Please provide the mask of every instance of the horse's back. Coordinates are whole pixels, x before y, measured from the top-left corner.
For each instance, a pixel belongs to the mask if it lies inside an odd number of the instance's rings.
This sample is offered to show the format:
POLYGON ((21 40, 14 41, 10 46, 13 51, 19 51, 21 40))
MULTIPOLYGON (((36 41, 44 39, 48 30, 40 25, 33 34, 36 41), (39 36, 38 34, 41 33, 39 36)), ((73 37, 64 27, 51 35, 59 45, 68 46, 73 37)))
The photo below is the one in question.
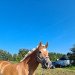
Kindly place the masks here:
POLYGON ((16 66, 18 65, 14 64, 13 64, 7 61, 0 61, 0 75, 17 75, 16 66))
POLYGON ((11 62, 5 61, 0 61, 0 69, 6 65, 10 63, 11 62))
POLYGON ((4 60, 0 61, 0 75, 3 75, 1 74, 3 70, 6 66, 7 65, 11 63, 7 61, 2 61, 4 60))

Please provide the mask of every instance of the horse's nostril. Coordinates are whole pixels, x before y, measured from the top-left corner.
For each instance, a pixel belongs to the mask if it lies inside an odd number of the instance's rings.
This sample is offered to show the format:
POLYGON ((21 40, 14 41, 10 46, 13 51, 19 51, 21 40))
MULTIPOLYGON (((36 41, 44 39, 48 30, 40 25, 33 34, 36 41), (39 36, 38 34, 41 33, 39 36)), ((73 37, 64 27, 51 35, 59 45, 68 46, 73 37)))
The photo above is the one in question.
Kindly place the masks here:
POLYGON ((45 64, 48 65, 48 63, 45 64))

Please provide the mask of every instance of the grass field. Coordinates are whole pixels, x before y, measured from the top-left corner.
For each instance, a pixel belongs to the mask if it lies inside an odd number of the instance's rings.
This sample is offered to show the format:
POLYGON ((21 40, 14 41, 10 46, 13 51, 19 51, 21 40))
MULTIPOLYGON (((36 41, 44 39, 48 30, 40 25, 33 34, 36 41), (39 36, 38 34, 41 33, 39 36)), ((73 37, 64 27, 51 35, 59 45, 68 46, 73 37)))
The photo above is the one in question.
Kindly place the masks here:
POLYGON ((75 71, 75 66, 68 66, 70 67, 65 67, 65 69, 71 70, 75 71))
POLYGON ((35 74, 36 75, 42 75, 42 73, 43 71, 43 74, 46 75, 75 75, 75 66, 73 67, 74 66, 67 68, 69 67, 63 68, 58 68, 45 70, 41 71, 43 70, 41 68, 41 66, 39 66, 36 71, 35 74))

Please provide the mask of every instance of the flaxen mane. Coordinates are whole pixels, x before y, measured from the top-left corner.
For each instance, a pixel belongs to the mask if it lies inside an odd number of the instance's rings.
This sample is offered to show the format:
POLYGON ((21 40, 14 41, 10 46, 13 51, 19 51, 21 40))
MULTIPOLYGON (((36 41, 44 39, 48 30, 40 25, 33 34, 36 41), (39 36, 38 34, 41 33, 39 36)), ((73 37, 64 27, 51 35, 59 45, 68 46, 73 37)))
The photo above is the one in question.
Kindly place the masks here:
POLYGON ((20 62, 24 61, 32 52, 36 50, 36 48, 33 48, 32 50, 28 52, 20 62))

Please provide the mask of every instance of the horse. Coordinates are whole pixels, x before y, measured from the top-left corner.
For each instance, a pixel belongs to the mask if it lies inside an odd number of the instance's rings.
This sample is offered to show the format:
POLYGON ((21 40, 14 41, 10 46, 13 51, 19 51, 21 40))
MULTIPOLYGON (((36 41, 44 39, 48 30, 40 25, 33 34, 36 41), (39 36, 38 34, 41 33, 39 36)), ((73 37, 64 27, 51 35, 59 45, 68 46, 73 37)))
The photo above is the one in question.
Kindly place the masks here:
POLYGON ((0 61, 0 75, 34 75, 35 74, 35 70, 36 70, 39 64, 39 62, 42 66, 42 68, 46 69, 50 67, 50 64, 51 62, 48 55, 48 51, 46 50, 48 46, 48 42, 47 41, 46 45, 44 45, 40 42, 38 46, 34 49, 28 52, 25 56, 20 62, 15 64, 11 63, 8 61, 0 61))

